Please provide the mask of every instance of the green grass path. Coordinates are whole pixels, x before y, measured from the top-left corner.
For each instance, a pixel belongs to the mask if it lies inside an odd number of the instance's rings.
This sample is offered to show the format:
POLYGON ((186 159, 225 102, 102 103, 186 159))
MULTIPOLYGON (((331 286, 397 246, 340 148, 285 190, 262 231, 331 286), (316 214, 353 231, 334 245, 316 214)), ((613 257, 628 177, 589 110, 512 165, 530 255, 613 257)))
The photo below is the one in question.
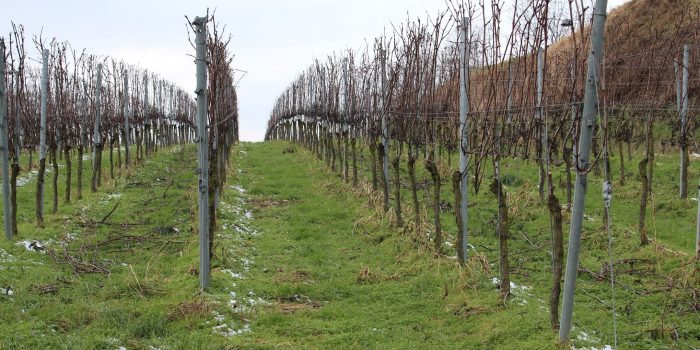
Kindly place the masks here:
MULTIPOLYGON (((528 181, 508 190, 513 220, 509 240, 513 297, 505 303, 500 300, 492 279, 498 276, 498 242, 492 231, 495 200, 485 190, 470 197, 470 264, 460 269, 452 246, 444 244, 444 256, 434 257, 427 226, 418 234, 391 226, 389 218, 368 202, 377 200, 363 185, 354 190, 307 151, 283 142, 240 144, 233 149, 227 185, 222 193, 214 252, 211 288, 201 295, 198 285, 198 243, 196 227, 196 147, 164 149, 113 182, 107 181, 97 194, 85 190, 85 198, 61 205, 57 214, 46 215, 46 229, 36 229, 33 217, 34 181, 19 189, 20 236, 12 241, 0 241, 0 349, 76 349, 135 350, 216 349, 556 349, 556 334, 549 326, 547 302, 551 283, 549 241, 546 218, 528 181), (21 240, 44 242, 47 252, 26 250, 21 240)), ((634 266, 620 264, 617 269, 617 303, 620 349, 679 348, 700 347, 700 320, 696 307, 700 265, 686 255, 653 245, 640 247, 625 225, 614 228, 616 258, 639 262, 634 266)), ((594 219, 585 223, 572 338, 577 348, 600 349, 612 342, 609 282, 596 276, 607 263, 607 236, 594 219)), ((442 213, 447 242, 454 241, 453 217, 448 209, 442 213)), ((668 215, 692 210, 687 204, 668 201, 668 215)), ((509 172, 527 179, 528 173, 514 164, 509 172)), ((616 207, 631 213, 635 207, 618 200, 616 207)), ((363 159, 360 170, 366 175, 368 166, 363 159)), ((619 197, 635 190, 630 186, 619 197)))
MULTIPOLYGON (((204 320, 212 318, 210 313, 197 312, 198 297, 197 258, 197 237, 192 229, 195 210, 193 185, 196 181, 194 147, 189 147, 181 154, 177 147, 162 150, 156 155, 131 168, 125 176, 113 182, 105 180, 98 193, 90 193, 87 173, 83 199, 74 198, 71 205, 62 203, 57 214, 46 213, 45 229, 37 229, 32 217, 35 180, 19 188, 19 235, 12 241, 0 241, 0 286, 7 292, 0 294, 0 349, 189 349, 210 343, 213 336, 211 327, 204 324, 204 320), (21 242, 40 241, 47 248, 43 251, 26 250, 21 242)), ((45 196, 50 199, 51 185, 49 181, 45 196)), ((59 187, 63 189, 63 173, 61 168, 59 187)))
POLYGON ((543 323, 534 326, 533 317, 516 308, 507 318, 528 320, 519 326, 516 321, 498 329, 502 317, 496 291, 486 286, 485 291, 471 290, 472 296, 480 295, 478 302, 472 303, 466 297, 463 285, 467 274, 459 271, 454 260, 448 258, 434 259, 429 252, 411 243, 411 239, 388 227, 383 220, 371 220, 373 210, 365 206, 365 200, 351 194, 339 178, 325 169, 325 165, 308 152, 297 148, 294 154, 283 154, 285 143, 243 144, 240 149, 247 155, 239 158, 241 173, 236 180, 247 190, 249 206, 253 209, 253 223, 261 233, 253 242, 259 255, 249 276, 237 284, 241 291, 252 290, 274 304, 258 310, 252 318, 252 332, 231 340, 235 344, 268 348, 380 348, 505 348, 551 348, 552 333, 547 330, 545 312, 535 318, 543 323), (519 338, 517 345, 512 342, 516 333, 519 338))
MULTIPOLYGON (((550 329, 547 302, 551 285, 549 237, 546 229, 526 232, 514 228, 509 240, 513 297, 506 303, 500 301, 492 280, 498 275, 498 241, 487 228, 471 231, 470 241, 476 248, 467 267, 460 268, 454 258, 454 250, 446 245, 447 256, 434 257, 428 237, 391 227, 390 220, 368 204, 367 193, 356 193, 311 153, 299 147, 289 154, 290 145, 284 142, 240 144, 235 167, 241 170, 231 180, 246 189, 246 207, 253 212, 250 223, 260 232, 248 242, 254 247, 255 263, 245 278, 235 281, 238 293, 251 292, 267 301, 267 306, 258 307, 246 317, 252 331, 229 339, 228 344, 245 348, 382 349, 557 349, 556 333, 550 329)), ((683 347, 700 345, 700 323, 692 306, 692 285, 698 282, 697 266, 685 256, 649 247, 642 248, 625 234, 616 233, 616 255, 618 259, 641 259, 652 263, 643 267, 647 272, 627 271, 621 264, 617 292, 620 349, 683 347), (679 338, 654 333, 672 324, 679 338)), ((577 348, 602 349, 613 341, 609 283, 584 274, 579 275, 572 342, 577 348)), ((596 270, 607 262, 605 231, 588 224, 581 257, 581 267, 596 270)), ((473 198, 472 219, 477 227, 485 228, 493 210, 493 199, 484 191, 473 198)), ((543 210, 529 196, 524 205, 516 200, 511 205, 528 217, 541 219, 543 210)), ((447 239, 452 240, 451 223, 447 223, 447 239)))

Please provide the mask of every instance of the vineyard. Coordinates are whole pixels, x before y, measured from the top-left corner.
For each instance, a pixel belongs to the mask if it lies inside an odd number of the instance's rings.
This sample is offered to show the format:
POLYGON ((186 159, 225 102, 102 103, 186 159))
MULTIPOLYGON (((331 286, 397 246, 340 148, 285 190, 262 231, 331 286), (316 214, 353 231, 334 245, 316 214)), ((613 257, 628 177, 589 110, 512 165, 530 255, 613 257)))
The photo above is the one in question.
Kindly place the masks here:
POLYGON ((0 349, 451 348, 484 349, 700 349, 700 195, 691 185, 700 177, 700 128, 696 95, 700 90, 700 0, 633 0, 608 13, 605 0, 446 1, 443 11, 395 24, 360 49, 348 49, 311 62, 280 94, 272 106, 264 143, 240 142, 235 44, 215 14, 185 19, 192 63, 192 86, 179 86, 154 72, 116 58, 94 55, 42 33, 28 37, 22 25, 12 23, 10 32, 0 37, 0 150, 5 239, 0 246, 0 349))

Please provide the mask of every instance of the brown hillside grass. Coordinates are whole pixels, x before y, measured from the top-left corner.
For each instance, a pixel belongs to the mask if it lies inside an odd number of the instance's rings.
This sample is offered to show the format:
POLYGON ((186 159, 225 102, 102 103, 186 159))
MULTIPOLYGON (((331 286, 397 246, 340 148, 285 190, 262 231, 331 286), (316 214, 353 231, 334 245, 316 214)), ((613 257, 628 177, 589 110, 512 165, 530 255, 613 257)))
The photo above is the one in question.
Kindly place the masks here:
MULTIPOLYGON (((700 91, 700 79, 694 78, 700 54, 698 35, 700 28, 700 0, 633 0, 611 11, 606 22, 605 42, 604 77, 605 89, 600 89, 608 107, 633 111, 650 110, 673 107, 676 100, 674 70, 674 60, 681 62, 683 44, 691 44, 690 77, 690 99, 700 91)), ((536 52, 500 64, 497 68, 490 67, 471 70, 470 78, 470 107, 473 114, 505 114, 508 81, 508 63, 511 67, 514 81, 512 114, 516 117, 530 119, 534 112, 536 84, 536 52)), ((575 41, 571 35, 562 38, 548 47, 546 51, 544 105, 548 113, 567 113, 571 101, 582 101, 586 72, 590 27, 576 30, 575 41), (575 54, 576 79, 571 80, 571 69, 575 54)), ((459 110, 458 76, 437 89, 438 99, 444 101, 442 111, 459 110)))

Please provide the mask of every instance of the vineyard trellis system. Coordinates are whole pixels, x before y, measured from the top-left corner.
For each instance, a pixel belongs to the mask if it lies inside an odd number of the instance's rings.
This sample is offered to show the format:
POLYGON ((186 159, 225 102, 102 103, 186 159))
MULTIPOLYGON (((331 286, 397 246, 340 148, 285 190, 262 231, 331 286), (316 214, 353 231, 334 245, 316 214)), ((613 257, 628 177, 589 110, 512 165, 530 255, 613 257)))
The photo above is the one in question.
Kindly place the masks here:
POLYGON ((76 197, 81 200, 83 191, 83 160, 91 158, 93 173, 89 186, 94 193, 101 186, 103 175, 102 155, 106 142, 109 146, 109 177, 115 179, 115 167, 118 172, 130 163, 130 147, 135 146, 137 161, 141 161, 159 148, 190 141, 192 137, 191 117, 193 108, 192 100, 184 90, 151 72, 112 58, 100 57, 77 51, 68 44, 54 39, 47 43, 42 37, 34 37, 33 42, 41 58, 41 69, 29 64, 33 57, 27 52, 24 30, 21 25, 13 25, 13 32, 2 40, 5 73, 1 78, 8 88, 3 94, 4 107, 2 115, 7 127, 2 129, 7 135, 7 146, 3 148, 3 157, 8 156, 12 163, 9 173, 10 190, 3 193, 4 199, 9 196, 10 212, 5 218, 7 238, 17 235, 16 204, 17 178, 21 170, 20 157, 23 151, 28 154, 27 170, 32 171, 32 155, 38 148, 39 158, 35 206, 37 227, 43 227, 44 213, 44 195, 47 154, 52 167, 52 214, 57 211, 59 203, 57 183, 59 174, 58 160, 64 160, 66 187, 63 202, 70 203, 73 196, 71 185, 73 157, 78 161, 76 197), (84 153, 89 146, 93 153, 86 157, 84 153), (122 143, 126 157, 122 163, 122 143), (149 104, 149 95, 154 98, 149 104), (114 154, 116 149, 116 167, 114 154))
POLYGON ((198 216, 200 244, 200 286, 203 290, 208 287, 217 223, 216 219, 222 190, 226 180, 227 168, 232 146, 239 140, 237 92, 232 63, 232 54, 228 48, 231 38, 220 29, 213 15, 208 14, 204 17, 198 17, 188 22, 195 36, 194 48, 196 52, 195 61, 197 69, 197 86, 195 92, 197 101, 196 140, 198 147, 198 216))
MULTIPOLYGON (((113 58, 93 55, 73 49, 69 43, 54 39, 48 42, 41 36, 33 36, 33 43, 40 56, 41 68, 30 63, 37 60, 29 52, 23 26, 13 24, 13 31, 0 39, 0 141, 3 184, 3 207, 5 236, 8 240, 23 234, 17 230, 17 203, 18 177, 22 171, 32 171, 34 153, 38 151, 39 157, 35 203, 37 228, 44 227, 44 196, 47 159, 52 167, 52 214, 57 212, 60 200, 58 191, 59 161, 64 161, 65 189, 63 202, 68 204, 75 198, 82 200, 84 161, 90 158, 92 167, 91 192, 98 191, 107 175, 113 180, 135 164, 139 164, 162 148, 196 142, 205 153, 198 172, 207 176, 198 185, 208 194, 199 205, 204 216, 199 217, 202 246, 208 262, 213 244, 219 198, 225 182, 230 149, 238 140, 238 110, 232 56, 228 48, 230 40, 223 35, 212 15, 200 19, 198 43, 202 45, 204 75, 197 92, 197 105, 189 92, 152 72, 113 58), (107 144, 109 148, 109 175, 102 173, 106 170, 101 157, 107 144), (78 161, 75 195, 72 186, 72 163, 78 161), (27 156, 26 168, 21 162, 23 154, 27 156), (90 155, 85 154, 88 147, 92 151, 90 155)), ((202 289, 208 285, 209 263, 201 267, 202 289)))
MULTIPOLYGON (((479 192, 489 161, 495 177, 489 187, 499 202, 496 229, 499 239, 500 297, 509 298, 508 209, 498 162, 504 158, 534 159, 539 167, 538 190, 540 200, 549 213, 552 236, 552 284, 550 302, 550 323, 564 342, 569 337, 587 173, 601 173, 601 164, 605 175, 606 223, 612 196, 609 155, 617 142, 621 169, 619 183, 625 185, 624 144, 630 159, 632 143, 644 145, 644 159, 639 163, 640 193, 639 239, 642 245, 650 243, 645 228, 647 200, 653 188, 654 150, 654 124, 670 126, 672 137, 662 141, 662 146, 680 146, 679 198, 687 198, 688 146, 698 147, 695 137, 698 126, 696 99, 698 63, 698 20, 687 2, 678 2, 669 6, 688 7, 667 32, 651 28, 640 37, 605 31, 607 1, 596 1, 592 10, 581 0, 516 2, 512 9, 504 9, 498 0, 466 1, 425 20, 406 21, 361 50, 331 55, 326 61, 316 60, 279 95, 269 118, 266 140, 288 140, 308 148, 353 186, 357 186, 357 143, 369 148, 372 190, 382 191, 383 210, 392 214, 395 226, 406 226, 402 212, 400 160, 405 159, 415 222, 410 227, 420 231, 422 204, 418 202, 415 163, 421 155, 432 180, 433 239, 436 254, 442 254, 443 238, 440 219, 441 176, 436 163, 443 149, 460 155, 460 165, 453 178, 458 261, 467 264, 467 180, 475 192, 479 192), (572 212, 567 270, 564 277, 563 212, 572 212), (559 200, 552 174, 555 168, 566 174, 563 189, 565 200, 559 200), (566 282, 561 325, 559 305, 562 277, 566 282), (502 28, 506 15, 513 21, 502 28)), ((618 27, 636 25, 614 16, 607 19, 618 27)), ((700 224, 698 220, 695 255, 700 259, 700 224)))

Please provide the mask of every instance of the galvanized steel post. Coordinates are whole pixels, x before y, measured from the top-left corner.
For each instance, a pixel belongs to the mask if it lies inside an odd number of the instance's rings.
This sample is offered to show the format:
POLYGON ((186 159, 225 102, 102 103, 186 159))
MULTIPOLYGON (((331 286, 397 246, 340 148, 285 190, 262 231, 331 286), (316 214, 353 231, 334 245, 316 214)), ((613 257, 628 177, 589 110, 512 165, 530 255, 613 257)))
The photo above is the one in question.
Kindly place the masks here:
POLYGON ((686 44, 683 49, 682 83, 682 91, 680 109, 680 146, 681 150, 680 155, 680 165, 679 188, 679 198, 683 199, 687 198, 688 191, 687 166, 687 123, 688 97, 688 90, 689 72, 688 68, 689 64, 690 46, 686 44))
POLYGON ((597 87, 603 55, 603 42, 605 23, 607 12, 607 0, 596 0, 593 17, 592 42, 588 63, 583 112, 582 116, 579 141, 579 153, 571 222, 562 309, 562 313, 558 339, 563 342, 568 341, 571 327, 576 280, 578 270, 582 223, 585 201, 590 152, 598 107, 598 100, 597 87))
POLYGON ((125 71, 124 77, 125 75, 124 82, 124 91, 123 95, 124 101, 124 121, 125 119, 124 128, 124 140, 123 140, 125 148, 125 165, 128 167, 130 164, 130 155, 129 144, 130 142, 129 137, 130 133, 129 118, 129 90, 128 75, 125 71))
POLYGON ((468 32, 470 24, 468 18, 464 17, 461 22, 459 43, 461 44, 460 49, 460 120, 459 128, 460 140, 460 166, 459 170, 461 175, 460 188, 461 200, 457 215, 461 215, 461 221, 462 227, 460 231, 461 236, 459 242, 458 253, 460 262, 465 264, 468 257, 467 248, 468 210, 468 171, 467 167, 468 163, 468 124, 469 102, 468 98, 469 82, 469 74, 470 42, 468 32))
POLYGON ((4 227, 7 239, 10 240, 12 237, 12 222, 10 202, 9 173, 9 149, 7 115, 7 97, 5 81, 6 70, 5 69, 5 49, 4 42, 0 42, 0 148, 2 160, 2 178, 3 200, 3 209, 4 227))
POLYGON ((208 141, 207 118, 207 35, 206 27, 208 18, 196 17, 192 23, 196 31, 196 67, 197 85, 196 89, 197 111, 197 134, 198 156, 198 199, 199 241, 200 267, 199 271, 200 279, 200 284, 202 291, 208 287, 210 279, 209 223, 208 211, 209 201, 208 176, 208 141))
MULTIPOLYGON (((380 51, 381 57, 381 65, 380 69, 381 79, 381 128, 383 153, 383 157, 382 161, 384 180, 387 187, 383 193, 388 193, 390 185, 390 180, 388 164, 389 150, 389 134, 387 117, 386 112, 386 93, 387 95, 386 86, 386 51, 383 47, 380 51)), ((388 198, 384 197, 385 205, 385 210, 388 206, 388 198)))
MULTIPOLYGON (((41 88, 40 114, 40 137, 39 160, 45 159, 47 149, 46 140, 47 107, 48 89, 48 60, 49 52, 47 49, 43 49, 42 54, 41 88)), ((44 208, 44 195, 45 185, 43 180, 38 180, 39 188, 39 194, 40 200, 38 204, 37 211, 40 214, 39 217, 43 218, 44 208)))

